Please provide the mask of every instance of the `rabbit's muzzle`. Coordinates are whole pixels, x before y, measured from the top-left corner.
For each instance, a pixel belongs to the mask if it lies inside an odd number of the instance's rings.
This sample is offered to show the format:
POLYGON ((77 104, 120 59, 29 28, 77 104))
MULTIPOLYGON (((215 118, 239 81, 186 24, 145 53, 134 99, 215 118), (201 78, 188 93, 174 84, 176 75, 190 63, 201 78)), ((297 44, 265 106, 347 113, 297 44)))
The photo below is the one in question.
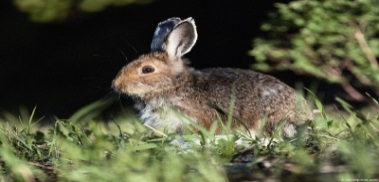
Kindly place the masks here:
POLYGON ((111 86, 113 90, 119 93, 123 93, 122 89, 123 87, 122 81, 120 77, 121 75, 121 71, 120 71, 117 76, 113 79, 112 84, 111 86))
POLYGON ((130 95, 131 93, 130 94, 130 89, 127 88, 129 88, 131 84, 129 82, 129 84, 123 79, 119 77, 116 77, 112 82, 112 89, 117 92, 120 93, 130 95))
POLYGON ((115 82, 115 80, 113 80, 112 83, 111 88, 115 91, 119 93, 123 93, 122 92, 120 88, 120 84, 115 82))

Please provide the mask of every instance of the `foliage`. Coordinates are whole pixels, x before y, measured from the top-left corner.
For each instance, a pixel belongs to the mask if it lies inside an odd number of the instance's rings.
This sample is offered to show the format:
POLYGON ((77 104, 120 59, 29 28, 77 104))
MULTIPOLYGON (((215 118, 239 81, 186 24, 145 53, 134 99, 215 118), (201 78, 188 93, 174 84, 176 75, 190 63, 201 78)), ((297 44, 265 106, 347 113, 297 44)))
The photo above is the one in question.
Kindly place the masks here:
POLYGON ((270 14, 270 20, 262 25, 261 29, 267 33, 267 38, 256 38, 254 41, 254 47, 250 54, 255 57, 257 63, 253 65, 254 68, 262 71, 283 70, 291 70, 299 74, 306 74, 326 80, 333 83, 341 84, 356 99, 363 99, 353 89, 348 82, 354 80, 358 80, 361 85, 379 90, 379 69, 377 57, 379 56, 379 8, 379 1, 375 0, 356 0, 352 1, 336 0, 296 0, 286 4, 276 4, 277 12, 270 14))
MULTIPOLYGON (((33 181, 37 179, 41 181, 156 181, 222 181, 233 180, 233 174, 237 176, 247 170, 248 179, 253 180, 273 179, 307 181, 331 181, 361 179, 374 179, 378 178, 379 156, 379 117, 376 107, 371 108, 377 111, 374 115, 361 113, 342 100, 337 99, 345 110, 329 114, 316 98, 316 104, 321 113, 313 123, 313 131, 308 135, 302 135, 294 139, 285 139, 276 134, 271 138, 260 136, 254 140, 245 130, 237 130, 230 135, 217 139, 214 127, 209 131, 189 121, 188 130, 195 129, 201 133, 191 132, 187 135, 179 136, 162 134, 158 136, 139 122, 132 113, 122 113, 117 117, 108 121, 96 119, 99 106, 107 102, 96 102, 78 111, 73 118, 66 120, 56 119, 52 125, 43 125, 38 122, 42 119, 34 120, 34 111, 30 114, 25 110, 21 110, 19 118, 5 112, 0 120, 0 181, 33 181), (238 140, 242 140, 244 145, 234 143, 238 140), (242 162, 235 159, 242 158, 242 162)), ((224 133, 231 133, 229 124, 214 123, 223 128, 224 133)))
POLYGON ((176 136, 168 136, 160 138, 154 137, 153 133, 145 128, 131 113, 125 113, 109 122, 103 122, 87 116, 95 116, 94 112, 98 112, 99 105, 104 104, 102 100, 92 104, 80 110, 67 120, 56 119, 53 125, 39 126, 33 118, 34 112, 28 118, 25 110, 23 116, 18 118, 6 113, 0 123, 0 143, 1 147, 0 158, 0 181, 34 181, 34 178, 41 180, 85 181, 214 181, 225 181, 224 170, 218 166, 219 156, 212 156, 210 149, 198 148, 188 152, 182 148, 169 144, 176 136), (84 119, 79 122, 72 121, 78 118, 84 119), (87 111, 92 109, 92 113, 87 111))
POLYGON ((38 22, 48 22, 65 19, 71 16, 73 16, 81 12, 86 12, 88 13, 93 12, 97 12, 101 11, 110 6, 123 6, 135 3, 147 3, 152 1, 150 0, 78 0, 80 1, 74 0, 13 0, 14 4, 22 11, 28 13, 31 19, 32 20, 38 22))

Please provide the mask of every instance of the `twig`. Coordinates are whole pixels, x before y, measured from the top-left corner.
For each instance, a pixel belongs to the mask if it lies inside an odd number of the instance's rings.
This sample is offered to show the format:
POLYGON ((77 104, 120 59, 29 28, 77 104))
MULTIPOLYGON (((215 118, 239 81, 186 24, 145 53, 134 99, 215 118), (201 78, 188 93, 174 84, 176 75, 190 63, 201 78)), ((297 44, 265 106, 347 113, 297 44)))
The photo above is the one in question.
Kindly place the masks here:
POLYGON ((354 99, 358 101, 362 101, 366 98, 354 88, 351 86, 349 82, 345 82, 341 84, 343 85, 342 86, 347 93, 354 99))
POLYGON ((357 29, 355 33, 354 34, 355 38, 357 39, 358 43, 362 50, 364 54, 365 54, 373 69, 377 69, 378 67, 378 61, 377 61, 375 56, 372 52, 371 49, 368 44, 366 40, 364 35, 360 29, 357 29))
POLYGON ((165 136, 163 137, 167 137, 169 136, 164 133, 158 130, 147 124, 144 124, 144 126, 145 126, 156 133, 158 135, 165 136))

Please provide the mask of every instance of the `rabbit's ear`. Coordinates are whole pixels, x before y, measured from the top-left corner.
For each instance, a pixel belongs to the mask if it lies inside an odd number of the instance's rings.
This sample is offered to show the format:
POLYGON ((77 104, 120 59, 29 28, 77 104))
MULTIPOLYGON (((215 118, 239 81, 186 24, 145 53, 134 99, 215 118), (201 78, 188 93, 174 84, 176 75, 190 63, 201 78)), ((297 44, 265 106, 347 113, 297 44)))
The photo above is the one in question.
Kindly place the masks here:
POLYGON ((172 30, 181 20, 180 18, 174 17, 173 17, 159 23, 154 33, 154 34, 151 45, 151 50, 152 52, 157 51, 165 51, 165 46, 166 48, 165 41, 168 35, 172 30))
POLYGON ((194 45, 197 39, 197 33, 195 23, 193 19, 191 18, 187 18, 176 25, 168 36, 166 40, 165 45, 166 46, 164 49, 168 54, 171 57, 179 58, 190 51, 194 45))

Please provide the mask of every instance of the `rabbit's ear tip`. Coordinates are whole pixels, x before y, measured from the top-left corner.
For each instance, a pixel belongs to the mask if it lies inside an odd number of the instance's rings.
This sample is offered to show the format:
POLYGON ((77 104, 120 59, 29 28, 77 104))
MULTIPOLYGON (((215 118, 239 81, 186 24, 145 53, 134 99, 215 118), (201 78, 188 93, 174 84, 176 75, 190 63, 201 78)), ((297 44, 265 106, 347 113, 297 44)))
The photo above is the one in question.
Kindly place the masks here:
POLYGON ((184 20, 182 21, 194 21, 194 18, 193 17, 189 17, 184 20))
POLYGON ((169 18, 159 23, 158 26, 162 25, 162 24, 174 22, 175 23, 179 22, 182 20, 178 17, 172 17, 170 18, 169 18))

